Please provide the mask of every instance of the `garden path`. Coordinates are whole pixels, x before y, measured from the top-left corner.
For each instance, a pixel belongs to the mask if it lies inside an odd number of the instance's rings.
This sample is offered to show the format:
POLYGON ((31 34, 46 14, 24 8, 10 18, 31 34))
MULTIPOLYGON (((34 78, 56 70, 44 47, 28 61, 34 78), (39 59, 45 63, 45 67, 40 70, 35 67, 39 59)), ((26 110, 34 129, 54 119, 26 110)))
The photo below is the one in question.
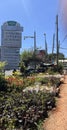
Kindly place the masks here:
POLYGON ((44 130, 67 130, 67 76, 65 76, 64 83, 61 85, 60 90, 61 90, 60 93, 60 97, 57 103, 57 105, 56 109, 52 111, 49 117, 49 118, 46 119, 43 126, 44 126, 44 130))

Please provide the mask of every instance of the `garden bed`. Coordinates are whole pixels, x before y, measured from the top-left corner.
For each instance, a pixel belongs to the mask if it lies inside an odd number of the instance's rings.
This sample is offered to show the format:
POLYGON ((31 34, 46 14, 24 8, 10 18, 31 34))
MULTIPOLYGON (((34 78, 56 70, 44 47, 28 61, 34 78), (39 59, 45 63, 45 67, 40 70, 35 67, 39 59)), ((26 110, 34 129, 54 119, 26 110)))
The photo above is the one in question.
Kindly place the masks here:
MULTIPOLYGON (((55 92, 54 93, 50 90, 54 87, 59 88, 60 83, 60 79, 54 78, 53 80, 53 76, 51 79, 47 79, 41 78, 36 79, 33 77, 29 77, 25 79, 21 79, 9 77, 7 80, 7 82, 8 82, 6 86, 5 84, 6 82, 4 82, 3 86, 0 87, 2 88, 5 85, 4 89, 1 89, 0 93, 0 129, 3 130, 34 130, 38 130, 38 124, 40 120, 43 120, 48 117, 48 111, 55 107, 56 107, 56 100, 55 96, 57 96, 55 92), (19 82, 18 82, 19 80, 21 81, 19 82), (30 87, 31 85, 31 89, 30 87)), ((2 79, 1 80, 0 79, 2 85, 2 79)))

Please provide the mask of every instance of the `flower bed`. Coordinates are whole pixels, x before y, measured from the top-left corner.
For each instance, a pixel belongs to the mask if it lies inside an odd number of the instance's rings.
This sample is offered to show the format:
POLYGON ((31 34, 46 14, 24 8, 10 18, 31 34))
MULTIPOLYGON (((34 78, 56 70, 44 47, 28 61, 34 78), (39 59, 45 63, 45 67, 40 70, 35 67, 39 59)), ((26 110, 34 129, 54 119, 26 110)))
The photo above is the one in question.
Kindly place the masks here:
POLYGON ((14 91, 10 93, 0 93, 0 129, 6 129, 6 130, 10 129, 14 130, 12 129, 18 129, 20 130, 22 126, 22 128, 23 130, 27 130, 29 128, 30 130, 34 130, 37 129, 37 123, 39 122, 40 118, 41 120, 46 118, 47 116, 48 118, 47 107, 46 101, 48 100, 51 100, 51 102, 50 106, 53 108, 55 105, 55 98, 50 95, 49 93, 45 94, 47 93, 40 92, 36 93, 34 90, 33 93, 29 92, 21 93, 16 92, 16 94, 14 91), (52 105, 53 103, 53 107, 52 105))
MULTIPOLYGON (((5 130, 23 130, 38 130, 38 125, 37 125, 39 121, 45 119, 47 116, 48 118, 48 110, 51 110, 54 106, 55 108, 55 95, 51 93, 49 92, 51 91, 44 91, 39 89, 37 93, 34 88, 33 91, 27 90, 29 91, 24 91, 24 87, 25 89, 28 85, 28 89, 31 84, 33 88, 34 84, 36 89, 36 82, 40 83, 40 85, 48 85, 48 88, 50 88, 50 85, 55 85, 55 84, 57 80, 52 78, 52 81, 51 79, 38 79, 38 80, 33 77, 28 77, 24 79, 20 79, 13 76, 14 77, 9 77, 6 79, 7 81, 8 82, 6 91, 0 91, 0 129, 5 130), (48 81, 50 81, 50 84, 48 84, 48 81), (41 81, 43 80, 43 82, 41 81)), ((56 83, 59 83, 59 79, 58 82, 56 83)), ((42 90, 41 86, 40 87, 42 90)))

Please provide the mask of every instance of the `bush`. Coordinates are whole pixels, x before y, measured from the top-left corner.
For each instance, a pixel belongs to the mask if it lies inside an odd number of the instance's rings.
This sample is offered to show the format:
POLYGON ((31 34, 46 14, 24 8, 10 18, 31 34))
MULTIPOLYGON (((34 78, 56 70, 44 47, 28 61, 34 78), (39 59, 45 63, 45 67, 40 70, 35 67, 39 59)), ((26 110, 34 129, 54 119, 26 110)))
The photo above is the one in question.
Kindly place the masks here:
POLYGON ((40 78, 36 78, 38 79, 35 81, 41 82, 39 83, 44 84, 50 87, 53 86, 54 86, 60 82, 60 78, 58 78, 51 76, 53 77, 47 78, 49 77, 40 78))
POLYGON ((13 70, 13 74, 12 75, 18 78, 21 77, 21 72, 17 70, 15 70, 17 71, 13 70))
POLYGON ((8 89, 10 91, 14 90, 13 89, 17 91, 22 91, 22 90, 24 87, 24 83, 22 78, 19 78, 14 76, 10 76, 6 78, 8 89))
POLYGON ((58 69, 59 73, 62 74, 63 72, 63 65, 60 63, 59 62, 58 69))
POLYGON ((57 65, 53 67, 52 71, 53 70, 55 72, 59 72, 61 75, 63 72, 63 66, 60 62, 58 65, 58 69, 57 66, 57 65))
POLYGON ((7 89, 7 82, 4 77, 0 75, 0 91, 6 91, 7 89))
MULTIPOLYGON (((28 85, 34 84, 35 80, 35 78, 33 77, 28 77, 24 79, 22 79, 12 76, 11 76, 6 79, 6 80, 2 77, 0 77, 0 88, 2 84, 2 89, 0 93, 0 129, 5 130, 13 130, 17 129, 21 130, 38 130, 40 127, 40 125, 38 126, 39 121, 45 119, 47 116, 48 118, 48 110, 53 109, 51 108, 55 107, 55 99, 54 95, 52 95, 48 92, 38 91, 38 94, 34 89, 31 93, 30 91, 23 92, 23 87, 30 86, 28 85), (5 90, 9 90, 11 91, 6 91, 5 93, 5 90), (7 83, 8 81, 8 85, 7 83)), ((44 84, 42 83, 48 84, 49 81, 54 85, 56 81, 58 82, 55 77, 54 80, 52 76, 52 80, 50 77, 50 79, 46 78, 42 78, 38 79, 42 84, 44 84)))
POLYGON ((22 62, 20 66, 20 71, 24 76, 25 74, 25 72, 26 68, 23 62, 22 62))
POLYGON ((39 78, 36 80, 42 84, 46 84, 47 85, 49 81, 49 80, 46 76, 45 78, 41 77, 43 78, 39 78))
POLYGON ((26 129, 33 130, 38 130, 38 125, 37 125, 40 119, 41 120, 42 120, 46 118, 47 117, 48 117, 47 109, 46 109, 47 107, 45 106, 46 100, 47 102, 49 98, 50 104, 50 106, 53 105, 53 97, 50 96, 49 93, 46 93, 42 92, 36 93, 34 90, 31 94, 31 92, 24 92, 26 93, 19 92, 21 93, 13 91, 9 93, 8 92, 6 93, 0 93, 0 129, 1 129, 5 130, 4 129, 8 130, 11 129, 11 130, 13 129, 17 129, 21 130, 21 126, 23 130, 28 130, 26 129))
POLYGON ((24 79, 24 86, 26 87, 34 84, 35 82, 35 77, 33 75, 32 77, 28 77, 24 79))

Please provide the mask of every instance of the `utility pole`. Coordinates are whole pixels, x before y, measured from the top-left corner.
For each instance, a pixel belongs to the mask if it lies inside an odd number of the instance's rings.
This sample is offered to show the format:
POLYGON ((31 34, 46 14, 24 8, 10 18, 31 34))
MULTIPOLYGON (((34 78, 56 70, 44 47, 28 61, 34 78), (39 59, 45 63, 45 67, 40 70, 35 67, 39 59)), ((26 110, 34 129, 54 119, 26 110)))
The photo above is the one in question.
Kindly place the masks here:
POLYGON ((46 56, 47 54, 47 41, 45 44, 46 56))
POLYGON ((34 30, 34 58, 35 62, 34 67, 36 71, 36 32, 34 30))
POLYGON ((53 41, 52 52, 52 63, 53 61, 53 56, 54 50, 55 38, 55 34, 53 34, 53 41))
POLYGON ((58 15, 56 15, 56 41, 57 53, 57 72, 58 70, 58 60, 59 54, 58 41, 58 15))
POLYGON ((55 38, 55 34, 53 34, 53 43, 52 50, 52 54, 53 56, 54 48, 55 38))
POLYGON ((59 53, 60 45, 60 41, 59 39, 58 50, 58 55, 59 53))

